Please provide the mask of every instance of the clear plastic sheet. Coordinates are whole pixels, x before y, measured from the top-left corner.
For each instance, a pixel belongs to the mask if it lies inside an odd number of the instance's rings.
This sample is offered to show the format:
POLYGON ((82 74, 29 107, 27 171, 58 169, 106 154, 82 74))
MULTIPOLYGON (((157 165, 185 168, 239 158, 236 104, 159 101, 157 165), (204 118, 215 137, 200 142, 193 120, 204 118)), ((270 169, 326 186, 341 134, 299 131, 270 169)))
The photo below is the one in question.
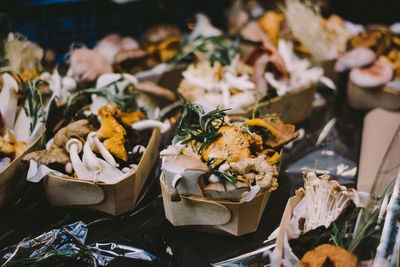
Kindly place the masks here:
POLYGON ((49 265, 48 258, 58 256, 73 256, 75 261, 90 266, 105 266, 118 257, 129 258, 152 262, 156 257, 144 250, 129 246, 112 243, 96 243, 85 246, 85 242, 87 237, 88 229, 85 223, 79 221, 65 226, 59 229, 54 229, 30 240, 25 240, 15 245, 5 249, 1 253, 1 259, 0 260, 1 266, 16 266, 26 264, 26 266, 33 264, 30 260, 40 259, 47 260, 46 264, 49 265))

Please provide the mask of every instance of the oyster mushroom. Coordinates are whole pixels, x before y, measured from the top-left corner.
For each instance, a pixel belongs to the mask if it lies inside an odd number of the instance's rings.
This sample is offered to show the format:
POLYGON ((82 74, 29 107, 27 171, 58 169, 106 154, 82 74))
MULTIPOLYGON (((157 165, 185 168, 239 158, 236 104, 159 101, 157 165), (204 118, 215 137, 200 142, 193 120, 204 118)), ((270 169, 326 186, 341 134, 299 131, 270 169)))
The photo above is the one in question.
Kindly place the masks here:
POLYGON ((351 69, 361 67, 372 64, 375 60, 376 56, 375 52, 370 49, 366 47, 359 47, 352 50, 351 50, 339 57, 335 64, 334 69, 337 72, 342 72, 351 69))
POLYGON ((350 80, 356 85, 361 87, 370 88, 381 86, 392 80, 393 75, 393 71, 392 67, 389 62, 384 59, 377 59, 372 66, 364 68, 355 68, 350 71, 350 80))
POLYGON ((27 161, 33 160, 43 165, 48 165, 54 163, 58 163, 66 165, 70 162, 70 158, 63 148, 57 147, 56 145, 52 144, 49 150, 50 151, 44 150, 43 150, 32 152, 24 156, 22 160, 27 161))
POLYGON ((163 100, 171 101, 175 101, 177 99, 176 98, 175 94, 171 91, 158 85, 153 82, 149 81, 145 81, 147 82, 142 82, 138 84, 135 86, 136 90, 146 93, 159 98, 163 100))
POLYGON ((74 136, 74 137, 78 137, 85 138, 90 132, 94 130, 94 129, 88 120, 83 119, 71 123, 69 124, 65 127, 59 130, 54 137, 54 144, 58 146, 59 147, 64 147, 69 139, 74 136))
POLYGON ((255 181, 260 188, 265 189, 271 191, 275 190, 277 186, 277 181, 274 176, 278 174, 276 168, 268 164, 268 163, 263 156, 259 156, 256 158, 249 158, 243 159, 237 162, 232 162, 228 164, 232 167, 230 170, 244 176, 246 178, 251 182, 255 181))
POLYGON ((196 15, 196 22, 194 30, 192 32, 189 37, 189 40, 194 40, 196 37, 201 36, 205 37, 216 36, 222 35, 222 31, 218 29, 213 26, 212 25, 209 19, 206 15, 199 13, 197 14, 196 15))
POLYGON ((17 109, 17 103, 18 99, 17 95, 18 89, 18 83, 9 73, 5 73, 2 75, 3 85, 0 95, 1 102, 0 103, 0 112, 4 119, 5 123, 5 127, 9 129, 13 129, 15 122, 16 113, 17 109))
POLYGON ((242 182, 239 181, 234 185, 230 183, 226 183, 225 186, 221 183, 217 182, 218 183, 211 183, 206 186, 203 190, 204 193, 206 197, 214 199, 219 199, 235 201, 239 201, 243 192, 245 192, 250 191, 250 187, 246 183, 242 182))
POLYGON ((85 82, 91 82, 96 80, 98 76, 104 73, 109 73, 113 71, 110 62, 98 52, 94 50, 91 50, 87 48, 79 48, 71 52, 71 57, 70 61, 73 74, 79 79, 85 82))
POLYGON ((162 168, 165 178, 169 190, 173 191, 173 197, 175 194, 175 201, 179 199, 177 192, 187 194, 193 195, 202 196, 201 188, 204 187, 204 181, 200 178, 206 174, 210 173, 210 168, 200 160, 194 158, 186 155, 171 155, 163 158, 162 168))

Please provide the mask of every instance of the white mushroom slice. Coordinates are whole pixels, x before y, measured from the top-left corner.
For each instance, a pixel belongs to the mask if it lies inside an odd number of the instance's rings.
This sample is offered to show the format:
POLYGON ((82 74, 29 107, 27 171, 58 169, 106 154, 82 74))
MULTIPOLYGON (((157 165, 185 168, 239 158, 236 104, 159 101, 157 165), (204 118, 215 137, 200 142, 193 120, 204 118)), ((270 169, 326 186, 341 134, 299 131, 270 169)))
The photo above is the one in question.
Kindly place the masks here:
POLYGON ((82 146, 83 148, 82 142, 77 139, 73 138, 72 138, 70 139, 69 139, 65 146, 65 147, 68 153, 69 152, 71 160, 72 166, 75 172, 78 179, 84 179, 89 180, 94 178, 94 173, 90 172, 83 163, 79 157, 78 152, 79 154, 82 150, 82 146))
POLYGON ((384 85, 392 79, 393 75, 393 71, 392 67, 389 62, 383 59, 378 59, 373 65, 367 68, 358 68, 352 69, 349 76, 351 81, 356 85, 362 87, 368 88, 372 88, 384 85))
POLYGON ((17 109, 17 105, 18 97, 17 98, 18 86, 17 82, 10 74, 6 73, 2 75, 3 83, 3 87, 0 94, 0 111, 5 121, 5 126, 9 129, 13 129, 15 122, 16 113, 17 109))
POLYGON ((113 167, 117 167, 119 166, 112 155, 105 147, 100 141, 97 137, 96 132, 93 132, 89 133, 87 138, 87 142, 90 142, 90 144, 93 149, 94 145, 99 151, 103 158, 113 167))
POLYGON ((207 16, 201 13, 197 13, 199 14, 196 14, 196 21, 194 30, 192 32, 189 37, 189 41, 194 39, 198 36, 210 37, 211 36, 217 36, 222 35, 222 31, 212 26, 211 22, 210 21, 207 16))
POLYGON ((143 120, 132 124, 131 126, 134 130, 138 130, 139 131, 154 128, 159 128, 162 134, 163 133, 164 133, 170 129, 171 125, 168 119, 164 122, 162 122, 154 120, 143 120))
POLYGON ((376 57, 375 52, 370 49, 366 47, 360 47, 353 49, 339 57, 335 64, 334 69, 337 72, 342 72, 351 69, 365 66, 373 63, 376 57))
POLYGON ((224 77, 230 87, 236 88, 240 90, 246 90, 255 89, 255 84, 249 80, 249 76, 248 75, 244 75, 240 76, 237 77, 230 72, 225 72, 224 77))

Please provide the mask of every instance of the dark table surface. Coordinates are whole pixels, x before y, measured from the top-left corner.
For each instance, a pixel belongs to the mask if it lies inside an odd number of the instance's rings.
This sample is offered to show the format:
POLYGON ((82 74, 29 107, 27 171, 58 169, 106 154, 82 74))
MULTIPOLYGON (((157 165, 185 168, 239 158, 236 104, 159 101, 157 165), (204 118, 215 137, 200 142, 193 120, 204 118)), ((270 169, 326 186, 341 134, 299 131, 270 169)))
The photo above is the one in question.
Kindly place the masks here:
MULTIPOLYGON (((294 186, 302 182, 301 173, 297 176, 287 175, 285 171, 294 162, 315 149, 315 142, 323 127, 330 119, 335 118, 337 122, 334 128, 334 133, 329 135, 330 141, 335 143, 337 152, 357 164, 360 150, 362 125, 364 113, 350 109, 345 102, 344 92, 340 91, 334 92, 326 90, 319 90, 326 105, 314 108, 310 119, 296 126, 305 129, 306 133, 304 139, 298 141, 289 149, 285 149, 281 164, 281 170, 278 189, 272 193, 256 232, 240 237, 225 236, 198 232, 173 226, 165 219, 158 178, 160 173, 159 162, 150 177, 144 191, 141 196, 137 207, 131 212, 115 217, 92 211, 69 208, 51 207, 46 198, 42 184, 28 184, 22 197, 13 205, 6 210, 0 213, 0 250, 17 243, 24 238, 28 237, 32 238, 49 230, 80 220, 88 224, 88 232, 87 243, 106 242, 115 242, 147 250, 158 258, 153 263, 146 263, 129 259, 118 259, 112 262, 110 266, 204 266, 255 250, 263 246, 263 242, 279 224, 284 209, 288 198, 294 193, 294 186)), ((171 136, 164 136, 163 145, 169 144, 171 136)), ((347 186, 354 186, 357 181, 353 179, 347 186)))

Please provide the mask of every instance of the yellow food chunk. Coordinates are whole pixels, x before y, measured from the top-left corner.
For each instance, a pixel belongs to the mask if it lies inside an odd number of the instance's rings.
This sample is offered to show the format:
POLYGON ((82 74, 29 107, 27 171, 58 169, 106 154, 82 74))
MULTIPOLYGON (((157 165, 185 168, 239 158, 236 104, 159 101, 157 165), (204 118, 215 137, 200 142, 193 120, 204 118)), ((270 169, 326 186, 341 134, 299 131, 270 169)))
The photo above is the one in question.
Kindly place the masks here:
POLYGON ((4 139, 4 138, 0 136, 0 154, 2 155, 9 156, 13 156, 15 153, 15 147, 4 139))
POLYGON ((261 27, 268 35, 273 41, 275 43, 277 42, 281 24, 285 19, 285 16, 274 11, 267 11, 258 21, 258 22, 261 27))
POLYGON ((97 136, 100 140, 104 140, 104 144, 106 148, 112 155, 125 161, 127 160, 127 153, 124 145, 126 132, 124 128, 118 123, 114 117, 110 116, 104 117, 100 128, 97 132, 97 136))
POLYGON ((141 120, 146 118, 145 114, 139 111, 136 111, 132 112, 128 112, 130 113, 124 112, 122 112, 119 118, 120 118, 122 122, 128 125, 130 125, 141 120))
POLYGON ((236 162, 242 159, 246 158, 250 158, 250 145, 246 135, 241 132, 237 127, 233 126, 222 126, 218 131, 218 133, 222 133, 222 136, 218 137, 215 141, 210 144, 208 148, 204 149, 201 153, 201 156, 203 160, 207 161, 214 157, 216 165, 225 160, 228 162, 236 162))
POLYGON ((125 161, 127 161, 128 160, 128 156, 125 148, 123 140, 122 140, 119 138, 115 137, 111 137, 111 138, 106 139, 103 143, 106 149, 113 155, 125 161))
POLYGON ((308 252, 304 255, 300 262, 298 266, 301 267, 321 267, 326 265, 338 267, 356 267, 358 259, 355 255, 351 253, 340 247, 328 244, 323 244, 308 252))

